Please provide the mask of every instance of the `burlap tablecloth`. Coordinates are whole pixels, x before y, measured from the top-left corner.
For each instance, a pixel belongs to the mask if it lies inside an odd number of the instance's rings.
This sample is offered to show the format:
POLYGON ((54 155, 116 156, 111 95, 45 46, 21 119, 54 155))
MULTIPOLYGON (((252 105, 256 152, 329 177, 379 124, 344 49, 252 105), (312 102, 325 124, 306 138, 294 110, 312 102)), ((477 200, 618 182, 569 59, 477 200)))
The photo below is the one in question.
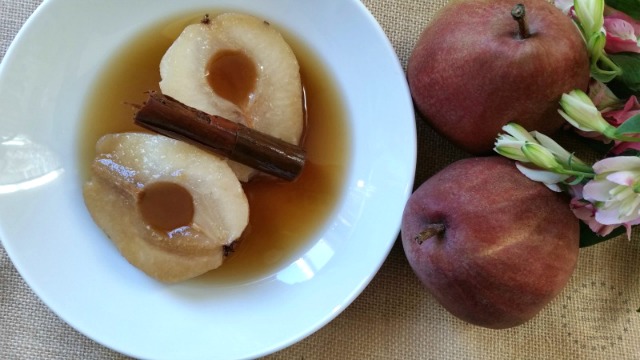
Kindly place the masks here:
MULTIPOLYGON (((358 299, 331 323, 301 342, 268 357, 272 359, 624 359, 640 359, 640 313, 635 312, 640 306, 640 240, 637 235, 631 241, 621 238, 582 250, 577 270, 565 290, 533 320, 520 327, 498 331, 487 330, 466 324, 449 315, 421 287, 408 265, 398 241, 378 274, 358 299)), ((75 331, 44 306, 16 272, 4 249, 0 246, 0 359, 122 359, 126 357, 105 348, 75 331)), ((384 28, 404 66, 421 30, 446 0, 402 0, 398 1, 364 0, 365 4, 384 28)), ((416 185, 452 161, 467 156, 441 139, 418 119, 419 146, 416 185)), ((20 27, 41 1, 35 0, 0 0, 0 60, 20 27)))

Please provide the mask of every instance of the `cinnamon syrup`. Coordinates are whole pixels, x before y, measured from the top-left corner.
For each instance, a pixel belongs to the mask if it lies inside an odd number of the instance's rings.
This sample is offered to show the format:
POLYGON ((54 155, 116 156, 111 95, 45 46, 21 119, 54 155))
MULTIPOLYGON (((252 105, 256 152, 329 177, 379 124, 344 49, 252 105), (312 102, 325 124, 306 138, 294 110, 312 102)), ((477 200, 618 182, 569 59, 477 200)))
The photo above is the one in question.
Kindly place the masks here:
MULTIPOLYGON (((301 251, 323 227, 340 199, 350 157, 350 137, 345 108, 336 85, 318 57, 303 44, 290 34, 280 31, 295 53, 299 63, 306 98, 306 124, 304 146, 307 153, 306 164, 299 178, 292 183, 270 178, 256 178, 243 186, 250 204, 250 217, 249 224, 234 250, 222 266, 200 277, 199 281, 222 282, 247 281, 270 273, 294 260, 297 253, 301 251)), ((90 165, 95 155, 95 143, 103 134, 129 131, 146 131, 133 124, 134 110, 130 104, 142 104, 149 90, 159 91, 159 64, 163 55, 185 26, 199 21, 202 14, 183 16, 161 22, 149 28, 120 49, 108 62, 88 97, 78 146, 84 180, 89 178, 90 165)))

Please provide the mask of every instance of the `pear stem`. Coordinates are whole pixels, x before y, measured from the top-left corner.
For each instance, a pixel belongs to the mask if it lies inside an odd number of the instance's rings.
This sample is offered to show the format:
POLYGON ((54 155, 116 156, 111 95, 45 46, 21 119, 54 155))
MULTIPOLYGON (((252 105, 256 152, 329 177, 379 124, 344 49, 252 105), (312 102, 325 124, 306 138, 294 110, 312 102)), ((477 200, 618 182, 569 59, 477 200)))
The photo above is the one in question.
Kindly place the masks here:
POLYGON ((523 4, 516 4, 511 12, 513 19, 517 21, 518 25, 518 37, 521 39, 525 39, 531 36, 529 30, 528 25, 525 18, 526 14, 525 7, 523 4))
POLYGON ((420 245, 425 241, 434 236, 440 236, 445 230, 445 225, 441 223, 431 224, 427 225, 425 229, 415 236, 414 240, 420 245))

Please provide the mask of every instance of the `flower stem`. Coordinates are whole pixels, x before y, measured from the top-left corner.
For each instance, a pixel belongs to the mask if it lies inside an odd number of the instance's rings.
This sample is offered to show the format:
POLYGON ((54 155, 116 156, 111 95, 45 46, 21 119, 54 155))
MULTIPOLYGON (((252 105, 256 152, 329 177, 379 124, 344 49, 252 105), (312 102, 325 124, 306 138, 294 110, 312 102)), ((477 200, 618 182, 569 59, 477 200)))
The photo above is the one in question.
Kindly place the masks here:
POLYGON ((621 141, 626 142, 640 142, 640 138, 639 137, 621 136, 614 136, 616 137, 611 137, 612 139, 621 141))
POLYGON ((584 164, 576 162, 571 162, 567 165, 569 166, 571 171, 575 171, 586 174, 591 174, 593 173, 593 169, 591 166, 584 164))
POLYGON ((587 178, 594 178, 596 173, 571 170, 564 169, 560 169, 556 171, 561 174, 568 175, 577 176, 587 178))

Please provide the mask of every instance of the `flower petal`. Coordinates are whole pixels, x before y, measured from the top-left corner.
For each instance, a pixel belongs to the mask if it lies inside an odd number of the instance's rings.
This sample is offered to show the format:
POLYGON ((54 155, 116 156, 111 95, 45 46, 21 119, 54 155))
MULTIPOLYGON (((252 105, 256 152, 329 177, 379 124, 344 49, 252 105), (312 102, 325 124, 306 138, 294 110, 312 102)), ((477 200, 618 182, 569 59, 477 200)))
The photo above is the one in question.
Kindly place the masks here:
POLYGON ((563 167, 558 162, 552 152, 541 145, 537 143, 525 143, 521 149, 524 155, 534 164, 542 169, 551 170, 561 169, 563 167))
POLYGON ((610 36, 615 37, 621 40, 631 40, 637 43, 637 40, 633 26, 628 22, 624 20, 619 18, 609 17, 605 17, 604 22, 604 26, 607 33, 607 40, 610 36))
POLYGON ((570 116, 561 110, 558 110, 558 113, 571 125, 577 129, 586 132, 592 132, 593 130, 581 124, 576 121, 570 116))
POLYGON ((558 110, 561 116, 572 125, 580 130, 587 131, 595 131, 600 133, 604 133, 612 127, 603 117, 588 95, 580 90, 574 90, 570 92, 563 94, 560 101, 560 105, 563 110, 558 110))
POLYGON ((604 0, 574 0, 574 8, 579 21, 587 36, 597 32, 602 28, 603 22, 604 0))
POLYGON ((557 158, 565 163, 568 163, 570 159, 573 162, 584 164, 583 162, 574 156, 566 150, 551 138, 534 130, 533 135, 540 144, 544 147, 551 151, 557 158))
POLYGON ((583 199, 583 191, 584 185, 582 184, 576 184, 578 185, 573 185, 568 188, 568 192, 571 197, 578 199, 583 199))
POLYGON ((536 142, 534 138, 525 128, 520 125, 516 123, 509 123, 501 128, 503 131, 512 136, 517 140, 523 141, 536 142))
POLYGON ((595 220, 600 223, 606 225, 618 225, 624 222, 620 217, 620 214, 617 208, 610 208, 608 209, 597 209, 595 216, 595 220))
POLYGON ((606 180, 603 181, 591 180, 584 186, 583 191, 583 195, 584 199, 591 202, 606 201, 610 199, 610 191, 619 186, 606 180))
POLYGON ((616 142, 616 144, 610 151, 610 153, 614 155, 618 155, 622 153, 627 150, 631 149, 640 151, 640 143, 638 142, 616 142))
POLYGON ((574 90, 567 94, 563 94, 560 102, 564 110, 567 114, 573 118, 579 117, 580 118, 597 116, 599 113, 598 109, 593 105, 590 98, 582 96, 583 92, 574 90))
POLYGON ((598 235, 603 236, 608 235, 612 231, 619 225, 605 225, 598 222, 595 218, 595 210, 592 204, 578 198, 573 198, 570 203, 570 207, 576 217, 583 222, 588 225, 591 230, 598 235))
POLYGON ((601 174, 607 172, 611 172, 636 169, 640 171, 640 158, 633 156, 619 156, 615 157, 606 158, 597 162, 592 166, 596 174, 601 174))
POLYGON ((516 163, 516 166, 520 172, 528 178, 534 181, 541 182, 547 184, 554 184, 559 183, 569 178, 569 176, 555 173, 548 171, 538 169, 534 169, 523 165, 520 163, 516 163))
POLYGON ((634 182, 634 180, 638 175, 638 173, 633 171, 617 171, 607 175, 606 178, 609 181, 619 185, 632 186, 634 182))
POLYGON ((629 214, 622 214, 617 207, 612 207, 610 208, 599 208, 596 210, 595 219, 600 223, 606 225, 618 225, 626 223, 633 222, 637 221, 640 215, 636 212, 629 214))
POLYGON ((572 198, 570 202, 570 208, 579 219, 584 221, 588 221, 595 216, 595 209, 592 204, 581 199, 576 198, 572 198))
POLYGON ((611 18, 620 19, 625 21, 631 25, 634 29, 635 35, 640 34, 640 21, 636 20, 622 11, 616 10, 610 7, 606 7, 606 18, 611 18))
MULTIPOLYGON (((624 216, 630 217, 634 220, 640 217, 638 210, 640 203, 640 196, 636 195, 631 197, 622 203, 619 207, 619 212, 624 216)), ((630 220, 625 220, 625 222, 632 221, 630 220)))
POLYGON ((620 104, 621 100, 612 92, 608 86, 601 82, 594 79, 590 82, 589 89, 589 96, 596 107, 601 111, 608 111, 608 109, 619 104, 620 104))
POLYGON ((529 162, 528 158, 523 154, 521 149, 523 145, 518 142, 510 143, 501 142, 503 143, 496 143, 494 151, 500 155, 513 160, 525 162, 529 162))
POLYGON ((622 109, 606 111, 602 113, 607 120, 614 125, 619 126, 634 115, 640 114, 640 104, 635 96, 631 96, 627 101, 622 109))
POLYGON ((624 52, 636 53, 640 53, 640 47, 637 41, 627 39, 623 39, 607 34, 605 47, 605 51, 610 54, 624 52))
POLYGON ((605 49, 608 53, 627 52, 631 52, 640 53, 640 44, 638 40, 640 36, 640 23, 632 18, 621 12, 616 11, 604 18, 603 25, 606 31, 606 40, 605 49))

